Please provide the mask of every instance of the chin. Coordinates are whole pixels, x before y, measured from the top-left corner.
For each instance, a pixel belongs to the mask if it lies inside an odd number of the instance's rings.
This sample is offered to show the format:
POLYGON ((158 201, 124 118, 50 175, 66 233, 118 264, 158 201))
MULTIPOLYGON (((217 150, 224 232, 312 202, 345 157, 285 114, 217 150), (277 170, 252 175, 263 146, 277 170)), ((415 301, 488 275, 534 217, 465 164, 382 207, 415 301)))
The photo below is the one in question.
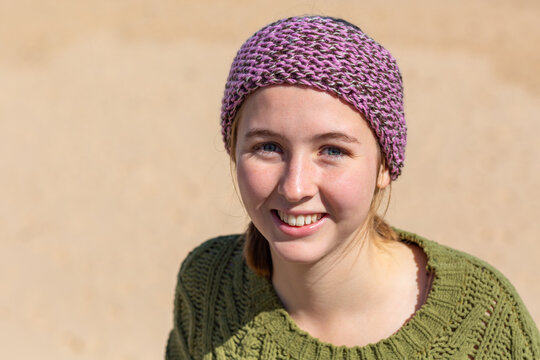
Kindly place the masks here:
POLYGON ((293 264, 299 264, 308 265, 315 264, 327 255, 327 251, 308 239, 297 239, 293 240, 273 242, 269 244, 272 255, 273 262, 285 262, 293 264))

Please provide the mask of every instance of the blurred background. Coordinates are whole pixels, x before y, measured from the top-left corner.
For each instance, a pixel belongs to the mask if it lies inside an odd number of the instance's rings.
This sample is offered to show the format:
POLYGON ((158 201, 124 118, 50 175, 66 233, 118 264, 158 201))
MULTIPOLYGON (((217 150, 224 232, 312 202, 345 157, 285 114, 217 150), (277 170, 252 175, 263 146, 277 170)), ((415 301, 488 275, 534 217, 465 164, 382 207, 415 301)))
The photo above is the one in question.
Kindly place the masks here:
POLYGON ((241 43, 262 26, 281 17, 314 13, 342 17, 359 26, 395 54, 403 73, 409 134, 404 174, 394 183, 387 219, 394 225, 476 255, 502 271, 516 287, 536 322, 540 323, 539 241, 540 223, 540 147, 538 143, 540 108, 540 3, 536 1, 465 0, 445 1, 264 1, 80 0, 0 0, 0 359, 162 359, 171 320, 177 269, 188 251, 208 237, 242 231, 247 222, 231 181, 229 162, 222 145, 218 124, 221 97, 230 64, 241 43))

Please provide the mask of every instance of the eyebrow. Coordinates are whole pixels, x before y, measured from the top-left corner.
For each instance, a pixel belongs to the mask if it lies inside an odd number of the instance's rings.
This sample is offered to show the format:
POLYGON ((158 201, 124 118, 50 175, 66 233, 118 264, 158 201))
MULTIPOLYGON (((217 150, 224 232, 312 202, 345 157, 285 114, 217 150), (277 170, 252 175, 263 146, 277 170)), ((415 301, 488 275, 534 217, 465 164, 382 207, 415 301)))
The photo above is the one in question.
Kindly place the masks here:
POLYGON ((255 137, 265 137, 284 138, 281 135, 273 131, 266 129, 255 128, 250 130, 246 133, 245 138, 247 139, 255 137))
POLYGON ((354 137, 351 136, 341 132, 328 132, 330 133, 325 133, 318 135, 317 135, 313 138, 316 140, 336 140, 343 141, 349 143, 360 143, 360 141, 354 137))
MULTIPOLYGON (((315 141, 334 140, 343 141, 349 143, 360 143, 360 141, 354 137, 341 132, 329 132, 316 135, 312 139, 315 141)), ((255 137, 270 137, 283 139, 283 136, 271 130, 265 129, 256 128, 250 130, 246 133, 245 138, 247 139, 255 137)))

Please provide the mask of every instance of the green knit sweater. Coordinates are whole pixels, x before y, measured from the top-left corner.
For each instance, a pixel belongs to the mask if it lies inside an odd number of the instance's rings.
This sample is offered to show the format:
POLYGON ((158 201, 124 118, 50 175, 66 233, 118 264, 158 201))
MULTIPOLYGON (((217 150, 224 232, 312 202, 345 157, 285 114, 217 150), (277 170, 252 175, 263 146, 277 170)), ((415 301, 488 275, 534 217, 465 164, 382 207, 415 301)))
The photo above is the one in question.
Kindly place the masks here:
POLYGON ((418 359, 540 359, 540 335, 538 330, 512 285, 493 267, 473 257, 412 234, 399 231, 401 239, 419 244, 428 256, 427 270, 434 273, 432 288, 425 303, 406 324, 393 335, 374 344, 360 347, 335 346, 318 340, 297 327, 280 302, 270 282, 254 274, 246 265, 242 256, 243 236, 224 236, 207 241, 191 252, 183 263, 179 273, 175 300, 174 323, 166 349, 166 359, 418 359))

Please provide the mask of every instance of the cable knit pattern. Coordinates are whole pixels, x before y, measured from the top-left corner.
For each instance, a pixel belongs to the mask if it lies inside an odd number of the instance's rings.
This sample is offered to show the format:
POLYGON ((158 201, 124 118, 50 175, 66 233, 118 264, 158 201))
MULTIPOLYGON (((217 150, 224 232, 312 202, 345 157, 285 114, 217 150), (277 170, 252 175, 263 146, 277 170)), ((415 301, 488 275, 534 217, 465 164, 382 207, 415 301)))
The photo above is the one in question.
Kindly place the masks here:
POLYGON ((223 138, 227 152, 230 148, 231 126, 239 108, 249 94, 262 87, 281 84, 307 86, 335 95, 353 107, 364 116, 375 133, 385 157, 393 180, 399 176, 403 165, 406 142, 406 129, 403 105, 402 77, 396 61, 388 50, 361 31, 358 27, 343 20, 319 16, 305 16, 279 20, 261 29, 245 42, 238 52, 232 64, 225 88, 222 104, 221 122, 223 138))
POLYGON ((266 279, 256 276, 246 265, 242 255, 243 237, 239 235, 219 237, 205 242, 188 255, 179 272, 175 301, 174 326, 167 345, 166 360, 187 359, 339 359, 540 359, 540 333, 512 285, 495 269, 481 260, 407 232, 398 231, 402 240, 416 243, 423 248, 428 258, 427 270, 434 273, 433 285, 426 302, 404 326, 393 335, 376 343, 361 347, 334 346, 320 341, 297 327, 281 304, 271 284, 266 279))

